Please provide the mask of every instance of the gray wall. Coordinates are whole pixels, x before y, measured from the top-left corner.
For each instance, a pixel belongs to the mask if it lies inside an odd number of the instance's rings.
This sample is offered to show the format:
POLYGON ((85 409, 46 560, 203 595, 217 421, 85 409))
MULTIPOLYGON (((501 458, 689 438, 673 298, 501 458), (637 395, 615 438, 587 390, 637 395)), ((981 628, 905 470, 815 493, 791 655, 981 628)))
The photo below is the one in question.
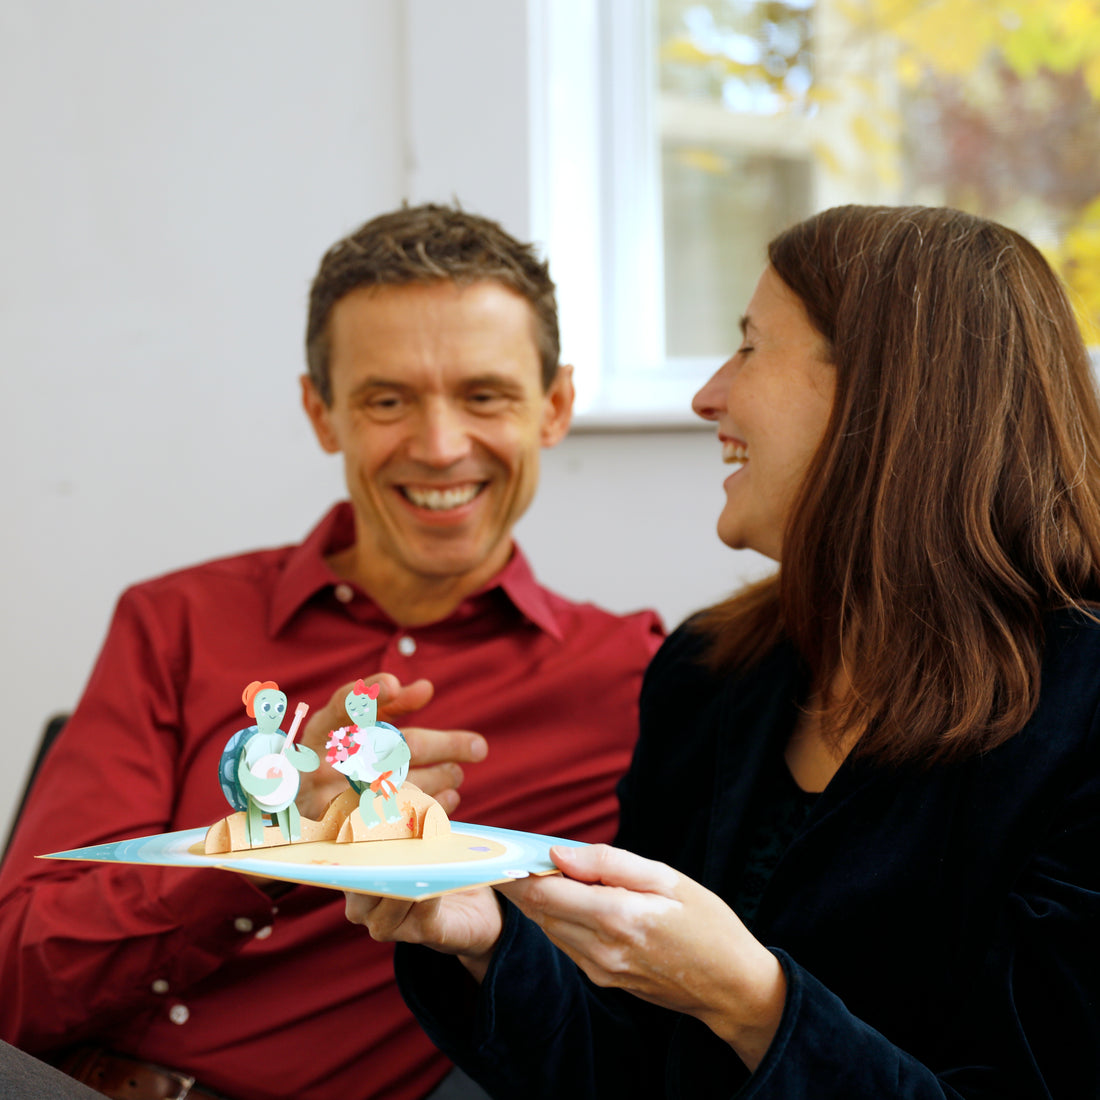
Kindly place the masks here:
MULTIPOLYGON (((320 254, 340 234, 405 198, 458 198, 526 235, 529 186, 521 136, 458 159, 431 139, 433 102, 445 112, 453 88, 435 56, 456 10, 510 40, 511 50, 479 33, 484 51, 517 62, 526 9, 520 0, 320 0, 306 5, 295 0, 8 0, 0 9, 0 126, 3 262, 0 266, 0 345, 5 359, 0 435, 4 461, 3 702, 0 828, 11 810, 46 715, 75 704, 122 586, 207 557, 298 539, 341 491, 339 464, 318 451, 296 401, 306 290, 320 254), (429 136, 418 149, 409 133, 429 136)), ((623 610, 654 605, 671 624, 763 568, 760 559, 723 550, 713 533, 724 473, 712 433, 687 431, 575 434, 545 457, 542 491, 519 534, 542 579, 566 594, 623 610)), ((520 96, 498 96, 499 124, 511 127, 520 96)))

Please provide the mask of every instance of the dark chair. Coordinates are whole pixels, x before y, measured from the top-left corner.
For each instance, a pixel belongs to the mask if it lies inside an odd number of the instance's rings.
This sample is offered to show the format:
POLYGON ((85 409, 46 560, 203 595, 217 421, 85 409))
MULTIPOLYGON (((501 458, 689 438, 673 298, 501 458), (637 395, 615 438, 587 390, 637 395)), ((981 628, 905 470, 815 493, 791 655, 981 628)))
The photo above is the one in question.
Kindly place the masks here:
POLYGON ((10 820, 9 829, 0 858, 6 853, 19 818, 23 809, 37 773, 49 750, 69 717, 69 713, 57 713, 47 721, 41 735, 36 755, 29 769, 17 807, 10 820))
POLYGON ((103 1100, 103 1095, 76 1081, 59 1070, 0 1040, 0 1095, 7 1100, 90 1100, 103 1100))

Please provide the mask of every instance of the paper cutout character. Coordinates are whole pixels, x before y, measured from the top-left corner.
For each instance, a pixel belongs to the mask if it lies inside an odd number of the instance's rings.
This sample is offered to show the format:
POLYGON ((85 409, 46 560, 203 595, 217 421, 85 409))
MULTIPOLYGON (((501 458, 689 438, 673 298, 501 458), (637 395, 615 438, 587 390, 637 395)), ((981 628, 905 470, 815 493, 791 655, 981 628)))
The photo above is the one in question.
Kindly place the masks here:
POLYGON ((383 823, 375 804, 377 798, 382 799, 382 810, 386 823, 397 823, 403 818, 397 795, 408 774, 410 759, 410 750, 401 732, 390 723, 377 721, 377 700, 379 684, 368 686, 360 678, 345 698, 345 707, 354 724, 332 731, 326 746, 329 750, 326 760, 346 776, 353 789, 360 794, 359 813, 368 830, 383 823))
POLYGON ((319 758, 312 749, 291 743, 307 708, 305 704, 298 705, 289 736, 279 728, 287 708, 287 698, 274 681, 253 681, 243 691, 242 697, 248 716, 256 718, 256 724, 237 731, 227 742, 219 763, 219 780, 224 794, 233 808, 247 813, 247 833, 249 845, 264 846, 265 815, 278 827, 288 843, 301 839, 301 818, 294 801, 300 786, 300 772, 312 771, 319 767, 319 758))

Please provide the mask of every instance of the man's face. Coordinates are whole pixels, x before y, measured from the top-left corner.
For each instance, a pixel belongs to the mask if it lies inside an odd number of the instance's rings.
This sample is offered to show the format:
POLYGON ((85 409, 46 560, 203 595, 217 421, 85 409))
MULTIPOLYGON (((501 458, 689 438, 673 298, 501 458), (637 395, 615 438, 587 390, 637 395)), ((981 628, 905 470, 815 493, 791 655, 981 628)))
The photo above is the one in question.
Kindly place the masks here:
POLYGON ((322 446, 331 453, 341 452, 357 525, 356 574, 369 587, 452 581, 464 596, 490 579, 509 559, 513 526, 529 505, 537 484, 540 448, 558 443, 569 427, 573 395, 570 370, 563 367, 547 393, 542 389, 531 307, 521 296, 492 280, 461 286, 444 280, 431 284, 356 289, 338 301, 329 319, 332 404, 326 407, 307 377, 303 382, 303 400, 322 446))

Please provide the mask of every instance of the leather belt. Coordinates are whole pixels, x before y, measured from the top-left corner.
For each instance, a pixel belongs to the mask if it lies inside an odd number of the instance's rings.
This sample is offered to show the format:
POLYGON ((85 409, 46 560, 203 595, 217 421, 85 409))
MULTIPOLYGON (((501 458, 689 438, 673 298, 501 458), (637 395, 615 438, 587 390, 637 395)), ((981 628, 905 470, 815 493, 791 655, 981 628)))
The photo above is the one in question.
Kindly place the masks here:
POLYGON ((226 1100, 196 1085, 192 1076, 97 1048, 81 1048, 67 1057, 59 1067, 72 1077, 113 1100, 226 1100))

